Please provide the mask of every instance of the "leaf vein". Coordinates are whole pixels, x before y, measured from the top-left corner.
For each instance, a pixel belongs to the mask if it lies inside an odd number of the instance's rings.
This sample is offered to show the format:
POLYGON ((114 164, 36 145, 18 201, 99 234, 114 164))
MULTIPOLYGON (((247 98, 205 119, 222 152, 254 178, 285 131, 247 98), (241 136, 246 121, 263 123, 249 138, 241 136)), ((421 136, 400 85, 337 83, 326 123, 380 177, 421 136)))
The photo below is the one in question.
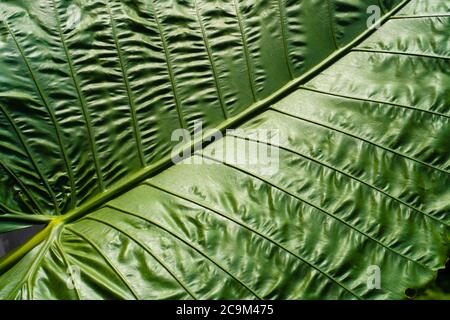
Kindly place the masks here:
MULTIPOLYGON (((87 216, 86 219, 98 222, 118 231, 126 236, 154 258, 169 274, 193 299, 197 299, 193 294, 183 283, 170 269, 162 260, 158 257, 144 244, 131 235, 126 231, 102 219, 87 216)), ((112 209, 116 209, 107 205, 112 209)))
POLYGON ((295 118, 303 121, 311 123, 318 126, 326 128, 329 130, 338 132, 364 142, 380 148, 384 150, 392 153, 400 157, 402 157, 418 163, 422 165, 446 174, 450 174, 450 172, 420 160, 399 152, 371 141, 346 131, 318 122, 295 115, 289 113, 272 107, 269 109, 285 115, 289 117, 295 118))

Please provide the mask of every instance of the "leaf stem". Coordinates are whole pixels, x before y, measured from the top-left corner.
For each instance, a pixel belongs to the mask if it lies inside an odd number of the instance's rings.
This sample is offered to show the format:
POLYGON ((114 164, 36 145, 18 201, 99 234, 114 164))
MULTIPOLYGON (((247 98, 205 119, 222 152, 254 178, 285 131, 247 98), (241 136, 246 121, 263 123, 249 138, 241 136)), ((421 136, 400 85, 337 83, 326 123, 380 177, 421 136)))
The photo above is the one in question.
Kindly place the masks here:
MULTIPOLYGON (((54 228, 59 228, 64 224, 72 222, 98 208, 107 202, 129 190, 148 178, 157 174, 173 165, 172 157, 169 154, 153 164, 138 171, 118 182, 108 189, 90 199, 79 207, 72 210, 64 215, 53 218, 45 228, 22 246, 0 260, 0 275, 6 271, 20 259, 48 236, 54 228)), ((214 139, 212 139, 218 132, 222 133, 226 130, 237 126, 250 119, 254 114, 259 113, 269 108, 273 103, 286 95, 314 77, 351 51, 353 47, 358 45, 378 29, 373 25, 345 46, 334 52, 321 62, 301 76, 291 81, 264 99, 258 101, 239 114, 229 118, 218 126, 213 130, 209 130, 201 136, 197 137, 188 145, 177 149, 178 153, 188 154, 192 150, 199 150, 195 148, 207 146, 214 139)), ((387 21, 407 4, 411 0, 404 0, 393 9, 384 15, 380 20, 379 25, 383 25, 387 21)))

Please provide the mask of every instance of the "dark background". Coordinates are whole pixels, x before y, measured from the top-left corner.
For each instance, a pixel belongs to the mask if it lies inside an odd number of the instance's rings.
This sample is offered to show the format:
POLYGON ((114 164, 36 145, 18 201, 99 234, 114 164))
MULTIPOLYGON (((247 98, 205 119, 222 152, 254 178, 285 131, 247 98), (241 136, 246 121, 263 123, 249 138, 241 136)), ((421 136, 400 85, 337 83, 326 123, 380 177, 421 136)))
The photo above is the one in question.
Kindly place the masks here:
POLYGON ((0 235, 0 258, 19 246, 25 242, 41 230, 43 229, 44 225, 37 225, 25 228, 1 234, 0 235))

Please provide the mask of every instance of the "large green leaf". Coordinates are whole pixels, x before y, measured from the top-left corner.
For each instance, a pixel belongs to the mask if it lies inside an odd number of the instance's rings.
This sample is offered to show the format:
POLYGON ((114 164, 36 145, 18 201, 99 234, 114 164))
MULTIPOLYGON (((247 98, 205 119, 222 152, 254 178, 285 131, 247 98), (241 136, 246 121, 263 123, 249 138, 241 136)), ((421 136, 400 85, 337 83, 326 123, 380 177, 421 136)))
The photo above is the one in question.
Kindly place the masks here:
POLYGON ((47 220, 48 226, 29 242, 0 261, 0 298, 52 298, 189 298, 367 299, 404 298, 406 288, 418 289, 427 285, 444 265, 449 252, 450 200, 450 93, 449 2, 445 0, 379 1, 347 0, 312 1, 174 1, 25 1, 11 0, 0 3, 0 137, 0 209, 0 232, 47 220), (242 128, 211 144, 199 142, 205 147, 183 163, 172 165, 170 153, 177 142, 170 141, 173 129, 186 128, 192 133, 197 119, 207 128, 242 128), (267 170, 267 164, 231 162, 226 145, 233 145, 244 155, 249 146, 269 145, 279 151, 279 171, 267 170), (381 28, 365 30, 369 5, 380 5, 384 11, 381 28), (250 131, 277 129, 281 135, 278 142, 251 135, 250 131), (381 288, 374 289, 367 285, 374 266, 380 271, 381 288), (203 164, 190 164, 191 159, 208 161, 203 164))

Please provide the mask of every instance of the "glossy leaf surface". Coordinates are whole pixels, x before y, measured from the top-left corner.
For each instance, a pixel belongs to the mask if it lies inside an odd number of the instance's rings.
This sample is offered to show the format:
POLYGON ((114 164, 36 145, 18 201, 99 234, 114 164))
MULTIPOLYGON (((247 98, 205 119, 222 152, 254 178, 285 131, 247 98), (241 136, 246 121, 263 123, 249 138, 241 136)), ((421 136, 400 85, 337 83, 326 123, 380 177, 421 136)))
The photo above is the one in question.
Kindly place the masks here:
POLYGON ((0 297, 11 299, 94 299, 98 298, 179 299, 243 298, 248 299, 368 299, 405 298, 405 289, 425 287, 445 264, 449 252, 450 198, 450 94, 449 1, 441 0, 383 2, 384 22, 380 29, 366 33, 367 7, 380 1, 88 1, 5 1, 0 5, 2 17, 0 28, 0 75, 1 195, 3 232, 34 221, 52 221, 28 246, 16 263, 3 260, 6 272, 0 276, 0 297), (240 129, 205 147, 183 163, 163 166, 172 148, 171 133, 178 128, 187 128, 193 133, 195 120, 201 120, 206 128, 224 128, 238 123, 240 129), (270 172, 266 165, 231 162, 226 145, 234 145, 239 154, 246 154, 248 146, 268 145, 273 142, 247 134, 256 130, 279 130, 280 140, 270 147, 279 149, 279 169, 270 172), (368 287, 372 270, 380 270, 381 289, 368 287), (252 115, 244 112, 264 103, 252 115), (151 178, 135 183, 149 174, 151 178))

